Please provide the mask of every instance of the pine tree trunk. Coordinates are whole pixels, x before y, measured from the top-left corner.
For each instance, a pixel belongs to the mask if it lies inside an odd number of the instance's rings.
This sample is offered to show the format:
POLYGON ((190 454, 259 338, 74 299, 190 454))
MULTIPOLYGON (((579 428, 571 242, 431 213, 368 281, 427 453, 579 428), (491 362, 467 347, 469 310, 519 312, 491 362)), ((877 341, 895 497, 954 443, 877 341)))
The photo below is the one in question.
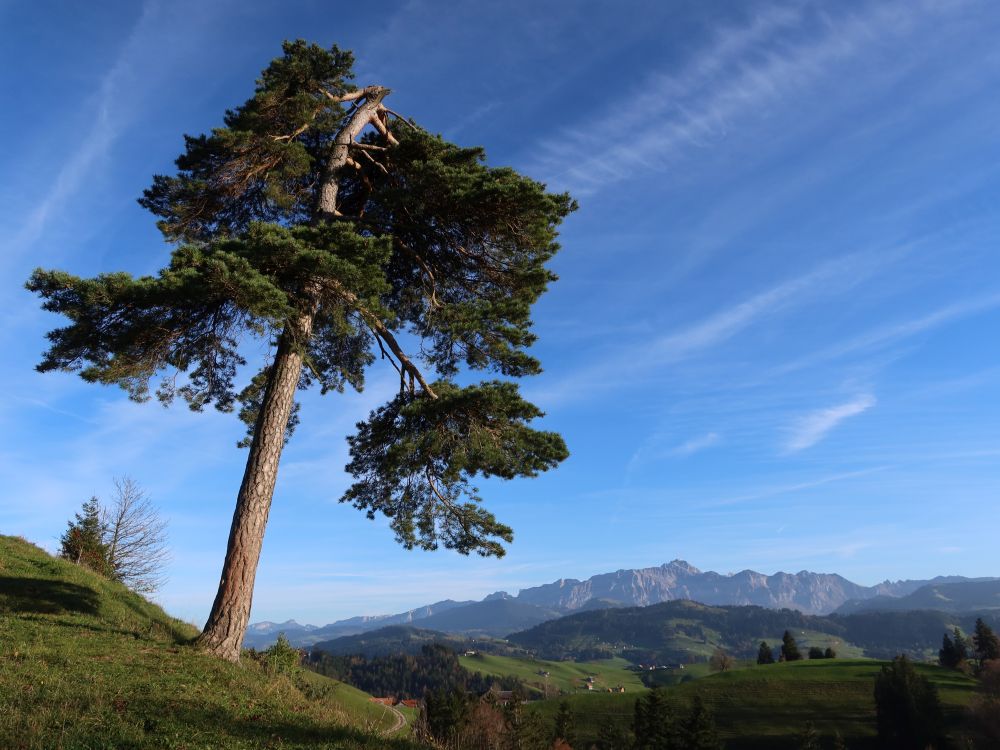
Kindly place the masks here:
MULTIPOLYGON (((289 324, 279 341, 258 415, 244 476, 237 500, 219 589, 206 625, 197 643, 208 652, 231 661, 238 661, 251 609, 255 577, 287 427, 303 362, 301 347, 310 339, 314 317, 318 308, 319 289, 307 286, 302 291, 310 304, 307 312, 289 324)), ((380 104, 389 91, 383 87, 374 86, 366 88, 363 102, 357 106, 335 138, 328 163, 325 168, 312 223, 319 223, 337 216, 338 174, 348 162, 349 146, 377 115, 380 104)))
MULTIPOLYGON (((238 661, 251 610, 255 576, 277 476, 279 461, 304 357, 293 343, 294 337, 287 329, 279 341, 255 426, 253 438, 233 518, 219 589, 203 632, 198 639, 198 645, 215 655, 231 661, 238 661)), ((308 337, 312 323, 312 315, 299 320, 299 334, 308 337)))

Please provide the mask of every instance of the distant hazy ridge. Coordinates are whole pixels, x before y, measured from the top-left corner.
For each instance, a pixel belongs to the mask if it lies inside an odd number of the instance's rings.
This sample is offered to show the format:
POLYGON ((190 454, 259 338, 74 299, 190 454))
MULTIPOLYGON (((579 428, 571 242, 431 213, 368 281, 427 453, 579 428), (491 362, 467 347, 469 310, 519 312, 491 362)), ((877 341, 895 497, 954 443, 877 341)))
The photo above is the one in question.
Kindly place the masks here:
MULTIPOLYGON (((854 610, 864 608, 861 603, 871 600, 885 608, 927 586, 938 586, 939 597, 918 597, 913 601, 949 601, 939 595, 943 584, 995 582, 999 579, 969 579, 957 576, 940 576, 930 580, 888 581, 869 587, 856 584, 839 575, 803 571, 793 574, 779 572, 771 576, 748 570, 732 574, 704 572, 679 559, 658 567, 622 570, 596 575, 586 580, 566 579, 522 590, 515 596, 499 591, 478 602, 446 600, 394 615, 358 616, 323 626, 301 625, 292 620, 282 623, 261 622, 249 625, 245 645, 257 648, 271 643, 281 631, 296 645, 305 645, 394 625, 418 623, 423 628, 446 632, 502 636, 577 611, 620 606, 645 606, 673 600, 688 599, 712 605, 755 605, 771 608, 791 608, 807 614, 828 614, 842 608, 854 610)), ((979 600, 987 594, 977 589, 979 600)))

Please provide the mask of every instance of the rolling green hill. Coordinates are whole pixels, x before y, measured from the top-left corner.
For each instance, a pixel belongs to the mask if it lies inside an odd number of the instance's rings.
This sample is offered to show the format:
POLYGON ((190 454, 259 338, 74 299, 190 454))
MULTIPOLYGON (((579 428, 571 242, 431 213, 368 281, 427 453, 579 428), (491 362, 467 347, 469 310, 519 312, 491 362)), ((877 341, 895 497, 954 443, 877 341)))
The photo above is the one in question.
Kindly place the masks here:
MULTIPOLYGON (((928 611, 900 612, 866 612, 848 615, 815 616, 788 609, 776 610, 753 606, 710 606, 683 599, 644 607, 608 609, 579 613, 540 624, 528 630, 508 636, 509 641, 539 657, 551 659, 591 659, 619 655, 634 662, 682 662, 707 659, 718 646, 741 658, 753 658, 762 639, 774 644, 786 629, 792 631, 802 648, 832 646, 839 655, 889 658, 901 652, 918 659, 935 658, 944 633, 958 625, 964 632, 971 632, 976 615, 928 611)), ((993 611, 981 615, 992 627, 1000 625, 1000 613, 993 611)))
POLYGON ((435 643, 446 645, 452 650, 460 653, 468 649, 478 649, 485 648, 491 652, 512 655, 525 653, 520 649, 500 640, 481 637, 477 639, 409 626, 395 625, 354 635, 314 643, 310 649, 314 651, 322 651, 331 655, 361 655, 371 657, 395 654, 418 654, 424 645, 435 643))
POLYGON ((17 537, 0 536, 0 747, 24 749, 72 748, 353 748, 412 747, 406 740, 383 737, 397 718, 353 687, 296 669, 289 675, 267 675, 258 663, 246 658, 238 666, 203 655, 187 644, 198 632, 122 586, 47 553, 17 537))
POLYGON ((636 672, 629 669, 629 663, 622 659, 610 659, 591 662, 553 661, 479 653, 474 656, 459 656, 460 664, 471 672, 479 672, 485 675, 515 676, 539 694, 558 692, 568 693, 587 692, 587 677, 593 677, 593 690, 606 692, 608 688, 624 687, 627 693, 643 689, 643 685, 636 672))
MULTIPOLYGON (((868 746, 875 734, 873 685, 882 661, 838 659, 833 660, 803 661, 752 667, 714 675, 666 689, 665 694, 678 715, 683 715, 695 695, 700 695, 715 715, 716 722, 728 750, 797 748, 796 736, 810 720, 828 743, 838 731, 852 748, 868 746)), ((636 694, 575 694, 567 698, 573 712, 580 746, 596 740, 601 727, 607 723, 627 728, 633 717, 636 694)), ((950 720, 957 725, 965 705, 972 699, 975 682, 969 677, 928 664, 921 664, 916 667, 937 686, 950 720)), ((560 699, 530 703, 531 709, 542 715, 547 726, 552 724, 560 699)))

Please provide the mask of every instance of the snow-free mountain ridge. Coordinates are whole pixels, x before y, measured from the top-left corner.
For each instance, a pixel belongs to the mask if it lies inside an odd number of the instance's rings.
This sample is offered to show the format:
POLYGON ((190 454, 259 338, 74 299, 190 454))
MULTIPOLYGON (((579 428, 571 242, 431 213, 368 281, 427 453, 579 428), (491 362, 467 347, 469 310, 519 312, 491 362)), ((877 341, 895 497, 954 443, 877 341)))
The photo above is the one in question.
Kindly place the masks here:
POLYGON ((390 625, 418 623, 423 627, 448 632, 499 636, 584 609, 623 606, 643 606, 681 599, 692 600, 711 605, 756 605, 769 608, 790 608, 809 614, 830 614, 848 602, 883 597, 904 597, 929 584, 960 582, 969 579, 953 576, 924 580, 885 581, 874 586, 860 586, 837 574, 808 572, 764 574, 750 570, 727 574, 700 570, 683 560, 674 560, 661 566, 638 569, 625 569, 593 576, 585 580, 565 579, 521 590, 515 597, 500 590, 478 602, 446 600, 398 614, 354 617, 320 627, 299 625, 293 621, 276 626, 271 623, 254 623, 247 630, 246 646, 259 648, 273 642, 280 630, 296 645, 310 645, 319 641, 365 632, 390 625))

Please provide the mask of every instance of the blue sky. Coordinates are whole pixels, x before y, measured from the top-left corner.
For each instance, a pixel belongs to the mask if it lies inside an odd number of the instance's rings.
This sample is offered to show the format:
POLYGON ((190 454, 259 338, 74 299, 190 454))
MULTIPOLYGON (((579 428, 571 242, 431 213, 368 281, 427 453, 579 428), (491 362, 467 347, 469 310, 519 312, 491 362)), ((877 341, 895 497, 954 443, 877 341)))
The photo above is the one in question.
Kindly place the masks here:
POLYGON ((205 132, 249 95, 256 74, 290 37, 354 49, 359 83, 391 86, 393 108, 460 143, 486 145, 492 163, 509 164, 579 198, 580 210, 565 224, 555 283, 535 315, 545 373, 523 386, 569 443, 571 459, 539 480, 487 484, 489 506, 515 529, 515 541, 502 561, 401 550, 384 524, 336 502, 347 483, 345 434, 393 391, 393 372, 374 370, 364 394, 304 397, 302 425, 285 453, 259 571, 252 618, 324 623, 347 615, 395 612, 443 598, 478 598, 495 591, 683 558, 702 569, 838 572, 860 583, 943 574, 998 575, 994 536, 1000 517, 1000 348, 1000 138, 1000 10, 990 2, 767 3, 641 2, 387 2, 375 5, 288 2, 23 3, 0 0, 0 243, 0 384, 0 529, 54 549, 67 520, 90 494, 108 496, 114 475, 128 474, 144 486, 169 522, 173 562, 159 600, 175 615, 202 623, 214 595, 244 457, 234 416, 131 403, 118 390, 85 384, 73 375, 34 373, 47 330, 58 324, 20 285, 37 265, 88 275, 116 269, 149 274, 163 265, 169 249, 135 198, 181 151, 181 133, 205 132))

